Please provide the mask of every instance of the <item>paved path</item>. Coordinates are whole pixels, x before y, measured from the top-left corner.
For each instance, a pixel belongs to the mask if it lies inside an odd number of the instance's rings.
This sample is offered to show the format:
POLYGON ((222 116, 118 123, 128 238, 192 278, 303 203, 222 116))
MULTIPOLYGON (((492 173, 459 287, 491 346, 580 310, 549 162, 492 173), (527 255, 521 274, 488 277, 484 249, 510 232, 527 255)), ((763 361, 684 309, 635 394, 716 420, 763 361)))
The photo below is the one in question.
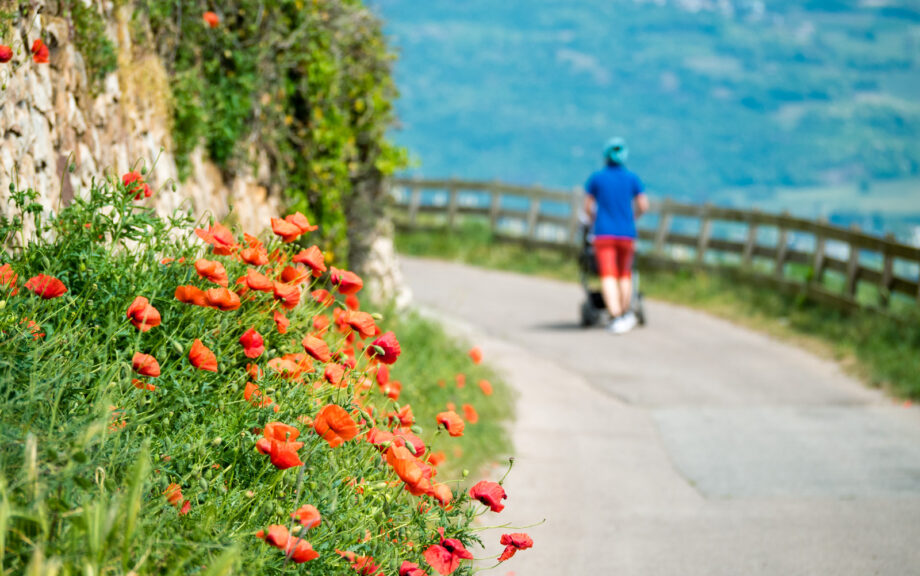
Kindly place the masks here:
POLYGON ((518 392, 518 418, 513 429, 517 464, 507 483, 508 507, 496 520, 525 523, 545 517, 546 524, 529 530, 537 545, 494 573, 527 576, 603 575, 812 576, 920 575, 920 410, 903 407, 842 374, 834 364, 726 322, 687 309, 654 302, 648 304, 650 326, 619 338, 600 330, 582 330, 575 325, 582 292, 574 285, 426 260, 404 259, 402 266, 417 302, 470 334, 518 392))

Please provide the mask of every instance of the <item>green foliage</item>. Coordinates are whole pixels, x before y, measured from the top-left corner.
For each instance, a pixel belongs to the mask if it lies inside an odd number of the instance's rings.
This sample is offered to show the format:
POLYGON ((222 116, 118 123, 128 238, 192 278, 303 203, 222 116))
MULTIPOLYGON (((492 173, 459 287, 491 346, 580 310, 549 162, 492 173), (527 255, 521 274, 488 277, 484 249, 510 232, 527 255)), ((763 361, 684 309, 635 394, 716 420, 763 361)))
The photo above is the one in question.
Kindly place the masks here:
MULTIPOLYGON (((187 215, 178 213, 164 220, 134 201, 134 192, 115 180, 97 182, 58 215, 44 215, 31 190, 12 189, 17 215, 0 222, 5 247, 0 259, 19 279, 0 270, 0 516, 0 573, 228 574, 304 573, 339 576, 352 570, 336 549, 372 556, 386 573, 393 574, 402 560, 422 562, 422 550, 438 540, 438 526, 469 546, 480 538, 471 523, 483 510, 469 505, 455 467, 481 464, 486 453, 465 460, 452 454, 453 443, 435 425, 434 416, 449 401, 475 403, 481 415, 506 416, 508 393, 497 381, 495 395, 485 398, 472 383, 469 390, 439 388, 436 380, 464 371, 471 379, 493 377, 486 368, 472 366, 463 347, 420 319, 392 314, 388 325, 407 332, 404 352, 391 372, 404 383, 399 402, 387 397, 373 382, 375 369, 336 322, 342 302, 327 309, 308 297, 286 315, 292 321, 286 337, 278 333, 271 315, 280 307, 270 294, 248 292, 237 310, 226 311, 180 303, 173 295, 179 285, 209 286, 191 265, 203 252, 187 215), (431 446, 446 450, 454 465, 437 476, 457 492, 452 509, 441 507, 428 496, 412 496, 363 435, 333 449, 307 425, 324 405, 337 404, 356 416, 364 434, 374 418, 378 428, 390 428, 388 415, 399 409, 409 400, 417 420, 414 430, 431 446), (346 370, 343 388, 326 384, 320 362, 297 379, 272 368, 266 359, 303 352, 299 338, 317 328, 320 315, 334 318, 324 338, 340 363, 355 353, 356 368, 346 370), (271 524, 292 525, 289 514, 302 504, 316 505, 323 523, 303 534, 321 556, 303 567, 286 560, 283 553, 256 539, 255 532, 271 524), (254 446, 269 421, 296 425, 305 444, 297 453, 306 465, 277 471, 254 446), (145 296, 162 316, 162 323, 143 333, 130 324, 125 312, 136 296, 145 296), (40 273, 56 276, 69 290, 61 296, 45 301, 25 287, 26 279, 40 273), (193 340, 200 339, 217 355, 218 372, 197 371, 188 360, 193 340), (244 356, 238 337, 251 326, 264 335, 266 351, 256 360, 244 356), (140 377, 131 367, 137 352, 153 355, 162 367, 160 377, 140 377), (263 408, 244 396, 247 382, 255 379, 250 362, 264 371, 256 385, 273 403, 263 408), (169 504, 164 494, 172 483, 178 485, 189 510, 169 504), (23 234, 25 224, 36 228, 33 241, 23 234)), ((504 452, 508 443, 500 422, 468 424, 468 453, 504 452)), ((231 255, 207 255, 223 264, 231 281, 247 272, 245 263, 231 255)), ((266 250, 285 249, 278 239, 265 239, 266 250)), ((326 276, 314 279, 311 288, 329 287, 326 276)), ((468 576, 472 568, 466 564, 455 574, 468 576)))
MULTIPOLYGON (((773 188, 911 177, 920 171, 920 148, 915 143, 920 124, 917 40, 915 36, 916 2, 899 0, 876 5, 853 1, 828 10, 829 2, 709 2, 715 10, 684 10, 679 2, 636 2, 632 0, 585 0, 581 2, 497 3, 490 0, 462 2, 379 2, 401 56, 396 79, 403 92, 398 108, 406 127, 396 137, 422 161, 422 173, 430 177, 457 177, 570 187, 579 185, 600 165, 601 145, 612 134, 627 136, 632 148, 630 163, 653 191, 670 196, 724 201, 718 190, 727 187, 748 188, 743 206, 756 194, 772 195, 773 188), (759 18, 755 6, 766 11, 759 18)), ((817 211, 835 210, 840 196, 816 207, 789 201, 783 208, 817 211)), ((909 199, 913 193, 906 188, 899 197, 909 199)))
POLYGON ((107 74, 117 70, 117 59, 116 48, 106 33, 106 23, 95 4, 88 4, 81 0, 67 0, 61 4, 64 12, 69 17, 74 35, 74 43, 86 63, 88 74, 96 89, 107 74))
POLYGON ((342 261, 356 238, 348 235, 348 225, 365 232, 380 212, 373 203, 356 198, 362 194, 377 198, 380 177, 404 166, 404 152, 385 141, 385 132, 394 119, 391 104, 397 93, 390 77, 391 56, 378 20, 358 0, 290 0, 268 3, 257 0, 231 0, 216 6, 195 0, 168 2, 142 0, 136 3, 135 30, 147 29, 147 44, 155 47, 168 65, 172 80, 175 147, 182 171, 188 171, 188 155, 201 144, 225 171, 232 173, 256 163, 260 152, 268 158, 274 187, 283 193, 292 209, 300 210, 324 229, 324 246, 335 249, 342 261), (221 22, 212 29, 201 18, 208 8, 216 10, 221 22), (360 204, 362 212, 351 209, 360 204))

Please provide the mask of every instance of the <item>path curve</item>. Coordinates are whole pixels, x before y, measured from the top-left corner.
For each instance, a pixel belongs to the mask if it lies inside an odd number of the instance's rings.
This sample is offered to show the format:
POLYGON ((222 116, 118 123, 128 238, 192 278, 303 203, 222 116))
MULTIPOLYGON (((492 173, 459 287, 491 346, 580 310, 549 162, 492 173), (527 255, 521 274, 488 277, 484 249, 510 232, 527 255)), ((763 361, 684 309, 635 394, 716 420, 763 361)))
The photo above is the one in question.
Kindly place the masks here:
POLYGON ((695 311, 656 302, 648 303, 650 326, 622 337, 576 327, 577 307, 583 294, 576 285, 429 260, 402 258, 402 268, 417 302, 475 340, 518 393, 518 417, 513 429, 516 463, 507 483, 507 508, 496 520, 523 524, 545 517, 547 523, 529 530, 536 546, 495 573, 540 576, 615 574, 619 576, 878 575, 902 576, 920 573, 920 410, 905 407, 845 376, 834 364, 767 337, 695 311))

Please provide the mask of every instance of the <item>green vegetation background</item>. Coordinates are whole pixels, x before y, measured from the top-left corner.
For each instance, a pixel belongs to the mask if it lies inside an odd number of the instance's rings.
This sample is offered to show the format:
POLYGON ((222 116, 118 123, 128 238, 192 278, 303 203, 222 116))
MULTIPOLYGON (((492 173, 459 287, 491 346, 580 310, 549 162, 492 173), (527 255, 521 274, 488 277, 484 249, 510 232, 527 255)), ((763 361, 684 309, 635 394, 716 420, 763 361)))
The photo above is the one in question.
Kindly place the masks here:
POLYGON ((850 0, 829 0, 708 3, 732 6, 734 14, 703 10, 695 13, 678 7, 678 2, 637 2, 633 0, 416 2, 412 0, 374 0, 401 55, 395 72, 402 96, 397 105, 403 128, 393 136, 419 157, 419 173, 427 176, 490 179, 578 188, 600 164, 600 146, 611 134, 625 135, 632 145, 631 164, 657 194, 803 212, 808 216, 825 215, 837 222, 857 221, 867 228, 898 228, 906 234, 920 223, 920 207, 916 203, 920 162, 920 73, 920 40, 917 35, 920 7, 909 0, 873 3, 850 0), (801 186, 822 187, 827 194, 798 195, 801 186))

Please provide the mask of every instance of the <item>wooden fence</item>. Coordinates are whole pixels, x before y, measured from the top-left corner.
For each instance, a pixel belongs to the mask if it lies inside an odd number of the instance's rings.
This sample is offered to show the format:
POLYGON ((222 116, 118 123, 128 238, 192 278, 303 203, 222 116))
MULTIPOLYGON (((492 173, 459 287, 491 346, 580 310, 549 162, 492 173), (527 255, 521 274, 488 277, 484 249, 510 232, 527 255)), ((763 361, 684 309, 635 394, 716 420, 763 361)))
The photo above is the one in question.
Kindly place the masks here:
MULTIPOLYGON (((639 249, 641 266, 705 268, 732 273, 841 307, 887 309, 894 298, 920 303, 920 248, 897 242, 892 236, 882 237, 817 221, 790 216, 709 205, 695 205, 666 200, 653 203, 651 213, 640 220, 639 249)), ((578 215, 583 201, 581 192, 518 186, 495 182, 478 182, 455 180, 394 179, 389 185, 395 208, 394 219, 400 228, 455 228, 460 218, 472 216, 487 221, 495 238, 577 253, 581 241, 578 215)))

